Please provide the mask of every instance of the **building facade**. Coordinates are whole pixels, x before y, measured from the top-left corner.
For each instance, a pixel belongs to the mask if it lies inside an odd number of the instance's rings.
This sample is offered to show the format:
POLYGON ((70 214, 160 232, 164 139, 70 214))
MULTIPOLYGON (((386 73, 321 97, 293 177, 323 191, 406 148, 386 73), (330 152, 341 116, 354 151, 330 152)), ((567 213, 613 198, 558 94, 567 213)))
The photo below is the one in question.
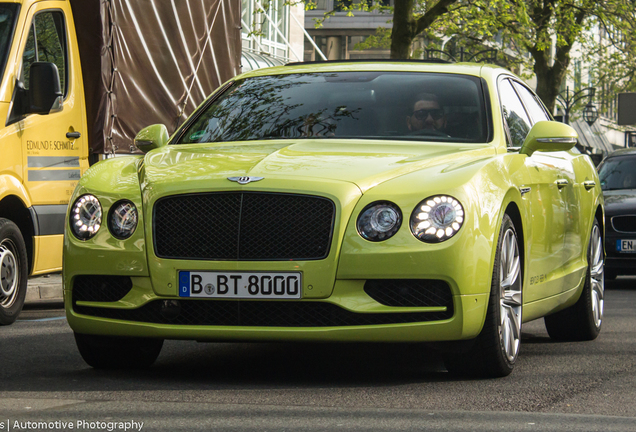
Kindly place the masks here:
POLYGON ((286 4, 285 0, 242 0, 241 20, 242 38, 242 71, 245 72, 259 68, 282 65, 291 62, 303 62, 303 41, 305 37, 304 24, 304 8, 302 4, 292 5, 286 4))

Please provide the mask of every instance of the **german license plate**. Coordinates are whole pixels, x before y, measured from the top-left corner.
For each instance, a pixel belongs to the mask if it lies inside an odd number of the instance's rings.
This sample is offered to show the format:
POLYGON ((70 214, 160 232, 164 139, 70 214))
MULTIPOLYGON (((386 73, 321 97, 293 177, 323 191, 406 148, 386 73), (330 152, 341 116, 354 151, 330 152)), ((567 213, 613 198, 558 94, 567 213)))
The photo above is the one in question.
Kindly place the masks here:
POLYGON ((635 253, 636 251, 636 240, 617 240, 617 251, 620 252, 631 253, 635 253))
POLYGON ((301 299, 302 278, 300 272, 277 272, 273 273, 259 272, 201 272, 179 271, 179 296, 184 297, 227 298, 249 299, 253 298, 266 299, 301 299))

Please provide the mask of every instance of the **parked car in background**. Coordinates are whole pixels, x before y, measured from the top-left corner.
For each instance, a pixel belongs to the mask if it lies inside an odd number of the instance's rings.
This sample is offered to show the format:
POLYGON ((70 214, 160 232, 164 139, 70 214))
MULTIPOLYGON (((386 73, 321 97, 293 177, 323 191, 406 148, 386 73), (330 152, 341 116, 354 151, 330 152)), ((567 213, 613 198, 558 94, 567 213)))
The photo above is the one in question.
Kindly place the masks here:
POLYGON ((600 164, 598 168, 601 185, 605 199, 606 237, 605 241, 606 257, 605 278, 613 279, 620 275, 631 275, 636 274, 636 149, 630 148, 623 150, 619 150, 612 153, 600 164))
POLYGON ((88 170, 73 193, 65 238, 64 274, 67 317, 83 359, 96 368, 147 366, 157 359, 164 339, 211 341, 433 342, 443 349, 449 372, 503 377, 512 371, 519 352, 522 322, 544 317, 550 337, 561 340, 592 340, 601 330, 603 311, 603 199, 595 168, 588 156, 572 151, 578 136, 570 126, 554 121, 532 90, 507 70, 485 65, 379 61, 300 64, 256 71, 236 77, 211 96, 171 138, 163 125, 152 125, 138 133, 135 143, 146 155, 102 161, 88 170))

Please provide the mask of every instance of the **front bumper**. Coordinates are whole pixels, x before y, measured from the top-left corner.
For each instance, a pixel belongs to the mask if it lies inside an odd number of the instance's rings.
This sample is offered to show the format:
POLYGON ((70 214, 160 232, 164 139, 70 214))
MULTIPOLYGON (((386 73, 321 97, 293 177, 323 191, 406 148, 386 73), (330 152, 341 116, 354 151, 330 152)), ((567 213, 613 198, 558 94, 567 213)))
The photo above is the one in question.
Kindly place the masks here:
POLYGON ((636 253, 624 252, 618 252, 617 242, 624 240, 632 240, 636 245, 636 235, 633 233, 618 233, 612 230, 606 231, 605 251, 606 249, 605 269, 616 274, 624 274, 628 275, 632 274, 636 274, 636 253))
POLYGON ((153 291, 150 277, 134 277, 132 290, 123 298, 115 302, 101 302, 73 301, 69 281, 65 290, 67 318, 73 330, 79 333, 212 341, 314 341, 403 342, 443 341, 475 338, 481 330, 489 294, 452 295, 452 310, 442 307, 398 307, 382 305, 364 293, 364 280, 336 280, 332 296, 322 300, 309 299, 286 301, 267 300, 257 301, 231 301, 157 296, 153 291), (245 313, 251 309, 257 323, 259 313, 263 315, 262 305, 287 317, 293 317, 295 312, 304 314, 284 323, 275 317, 267 318, 268 325, 207 325, 216 322, 229 322, 233 319, 226 314, 240 302, 245 313), (161 315, 160 308, 164 303, 174 305, 173 301, 178 301, 184 314, 177 316, 161 315))

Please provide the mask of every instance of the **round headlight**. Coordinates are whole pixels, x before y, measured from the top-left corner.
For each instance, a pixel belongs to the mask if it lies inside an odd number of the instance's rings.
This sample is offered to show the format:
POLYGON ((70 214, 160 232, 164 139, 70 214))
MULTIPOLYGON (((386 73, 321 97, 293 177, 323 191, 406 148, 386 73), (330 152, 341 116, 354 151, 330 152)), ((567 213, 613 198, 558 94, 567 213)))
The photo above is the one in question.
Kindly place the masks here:
POLYGON ((138 213, 134 204, 129 201, 120 201, 111 207, 108 219, 108 228, 113 236, 119 239, 125 239, 130 237, 134 232, 137 226, 138 220, 138 213))
POLYGON ((399 230, 402 220, 401 210, 394 204, 389 202, 376 202, 366 206, 360 214, 357 221, 357 229, 360 235, 364 238, 371 241, 381 241, 386 240, 393 236, 399 230))
POLYGON ((87 240, 94 236, 98 231, 102 222, 102 209, 99 200, 93 195, 87 194, 78 198, 73 205, 70 215, 70 225, 73 233, 79 240, 87 240))
POLYGON ((464 213, 462 205, 454 197, 443 195, 436 195, 428 198, 419 203, 412 213, 410 220, 411 231, 415 237, 422 241, 430 243, 438 243, 447 240, 455 235, 464 223, 464 213))

